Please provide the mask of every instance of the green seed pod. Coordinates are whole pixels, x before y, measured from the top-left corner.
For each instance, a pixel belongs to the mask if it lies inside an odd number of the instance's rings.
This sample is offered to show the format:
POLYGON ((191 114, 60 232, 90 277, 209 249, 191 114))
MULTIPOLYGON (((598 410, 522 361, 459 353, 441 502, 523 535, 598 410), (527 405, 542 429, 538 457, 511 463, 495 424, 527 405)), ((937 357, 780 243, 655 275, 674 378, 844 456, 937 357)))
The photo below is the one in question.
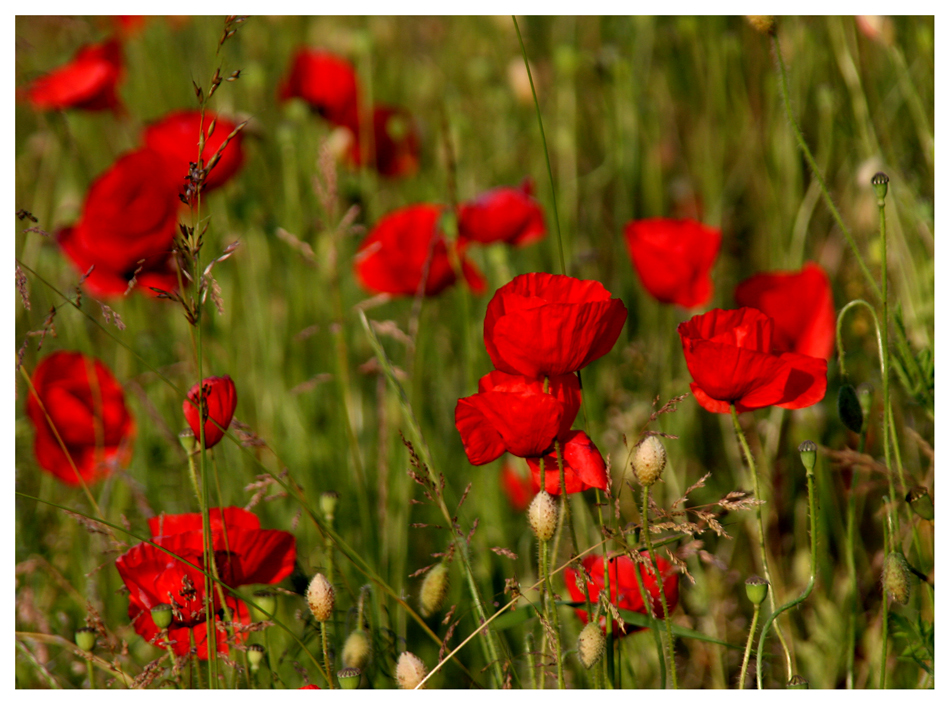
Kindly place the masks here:
POLYGON ((173 616, 172 612, 172 608, 170 604, 160 604, 151 609, 151 616, 156 626, 160 629, 164 629, 168 628, 172 621, 173 616))
POLYGON ((319 505, 322 513, 327 521, 332 524, 335 516, 335 511, 339 498, 339 494, 334 491, 328 491, 321 494, 319 501, 319 505))
POLYGON ((756 575, 752 575, 745 582, 746 593, 749 600, 755 605, 760 605, 765 599, 768 593, 769 583, 764 579, 756 575))
POLYGON ((178 440, 185 451, 190 453, 195 448, 195 438, 191 429, 187 429, 178 434, 178 440))
POLYGON ((269 590, 258 590, 253 593, 254 602, 256 606, 251 605, 251 612, 253 621, 257 622, 266 620, 276 613, 277 600, 276 600, 277 594, 269 590))
POLYGON ((395 674, 399 689, 415 689, 425 677, 427 672, 424 663, 416 656, 410 652, 402 652, 397 661, 395 674))
POLYGON ((265 652, 265 650, 263 646, 259 644, 252 644, 247 647, 247 652, 248 664, 251 672, 257 672, 263 659, 265 652))
POLYGON ((649 436, 636 446, 632 462, 637 479, 645 487, 650 487, 659 479, 665 467, 667 458, 665 449, 659 438, 655 436, 649 436))
POLYGON ((812 474, 817 458, 817 446, 813 441, 807 440, 799 445, 798 449, 801 455, 802 462, 808 474, 812 474))
POLYGON ((449 582, 448 567, 443 561, 427 572, 421 587, 419 602, 422 616, 427 618, 440 611, 448 590, 449 582))
POLYGON ((76 630, 74 637, 77 646, 84 651, 89 652, 93 651, 96 645, 97 635, 96 628, 85 626, 76 630))
POLYGON ((907 605, 910 595, 910 570, 904 555, 897 551, 892 551, 885 558, 882 574, 883 587, 890 598, 902 605, 907 605))
POLYGON ((809 689, 810 687, 809 683, 806 679, 801 676, 796 674, 788 681, 787 686, 788 689, 809 689))
POLYGON ((325 622, 331 619, 333 611, 335 599, 335 594, 333 588, 325 576, 321 573, 317 573, 311 581, 307 590, 307 599, 309 607, 314 616, 318 622, 325 622))
POLYGON ((341 689, 354 689, 358 688, 360 681, 361 673, 360 669, 348 667, 337 672, 337 676, 341 689))
POLYGON ((363 670, 368 664, 372 655, 372 643, 370 637, 365 631, 360 629, 354 631, 349 635, 344 644, 342 656, 342 662, 345 667, 363 670))
POLYGON ((864 415, 862 409, 857 393, 852 385, 844 385, 839 390, 837 400, 839 418, 848 429, 855 433, 860 433, 863 426, 864 415))
POLYGON ((604 653, 606 644, 606 640, 603 632, 599 625, 593 622, 589 622, 582 630, 578 638, 577 650, 579 659, 582 665, 588 670, 600 660, 604 653))
POLYGON ((880 206, 881 204, 882 206, 888 190, 889 177, 883 172, 878 172, 871 178, 871 183, 880 206))
POLYGON ((933 501, 926 487, 919 486, 909 491, 906 496, 906 500, 910 505, 912 510, 920 517, 928 521, 934 521, 934 506, 933 501))
POLYGON ((528 520, 533 532, 540 542, 547 541, 551 539, 555 531, 558 518, 558 505, 551 495, 543 489, 535 497, 528 509, 528 520))

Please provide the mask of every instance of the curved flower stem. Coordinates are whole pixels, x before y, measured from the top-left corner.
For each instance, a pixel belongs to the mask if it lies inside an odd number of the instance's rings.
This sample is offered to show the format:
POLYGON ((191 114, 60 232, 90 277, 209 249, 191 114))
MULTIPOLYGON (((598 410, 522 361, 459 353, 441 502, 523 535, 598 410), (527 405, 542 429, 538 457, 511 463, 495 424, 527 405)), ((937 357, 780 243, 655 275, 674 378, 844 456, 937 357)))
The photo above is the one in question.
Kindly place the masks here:
POLYGON ((751 623, 744 652, 742 664, 740 672, 739 689, 744 691, 748 663, 753 639, 758 621, 760 609, 760 604, 755 604, 753 618, 751 623))
MULTIPOLYGON (((770 623, 775 615, 775 602, 776 584, 773 579, 768 565, 765 542, 765 525, 762 514, 761 505, 756 505, 756 515, 759 527, 759 546, 764 576, 771 586, 769 593, 770 606, 773 612, 770 623)), ((734 404, 730 404, 730 408, 734 429, 752 475, 755 498, 761 501, 761 495, 755 463, 750 449, 740 426, 736 409, 734 404)), ((793 671, 790 651, 783 635, 777 624, 775 629, 785 655, 787 670, 787 680, 791 679, 793 671)), ((763 640, 760 636, 760 648, 763 640)))
POLYGON ((762 672, 763 649, 769 629, 776 620, 780 614, 805 601, 810 594, 815 584, 817 567, 817 523, 816 504, 814 488, 814 468, 806 471, 809 514, 810 536, 810 564, 811 568, 809 581, 803 593, 797 598, 791 600, 778 609, 773 611, 763 626, 758 645, 756 669, 757 677, 757 688, 763 689, 762 672))
POLYGON ((643 487, 643 501, 642 514, 643 532, 658 587, 660 599, 663 611, 668 640, 669 655, 671 678, 674 690, 678 690, 678 684, 675 661, 674 648, 674 641, 662 576, 656 557, 650 534, 648 517, 649 495, 649 487, 643 487))

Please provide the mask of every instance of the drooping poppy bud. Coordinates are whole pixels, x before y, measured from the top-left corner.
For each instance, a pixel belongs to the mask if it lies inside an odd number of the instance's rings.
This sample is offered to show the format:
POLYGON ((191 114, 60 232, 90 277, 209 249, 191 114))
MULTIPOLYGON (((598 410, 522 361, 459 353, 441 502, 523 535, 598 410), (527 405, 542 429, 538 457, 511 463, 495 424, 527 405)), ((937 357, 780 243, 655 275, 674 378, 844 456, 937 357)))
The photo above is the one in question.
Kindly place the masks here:
POLYGON ((415 689, 425 677, 427 672, 424 663, 415 655, 410 652, 402 652, 399 657, 396 666, 396 679, 400 689, 415 689))
POLYGON ((189 391, 188 398, 183 404, 183 411, 187 421, 196 439, 200 440, 201 426, 199 419, 199 396, 203 400, 204 432, 205 448, 211 448, 222 439, 232 419, 237 401, 235 385, 228 375, 218 377, 210 377, 195 385, 189 391))

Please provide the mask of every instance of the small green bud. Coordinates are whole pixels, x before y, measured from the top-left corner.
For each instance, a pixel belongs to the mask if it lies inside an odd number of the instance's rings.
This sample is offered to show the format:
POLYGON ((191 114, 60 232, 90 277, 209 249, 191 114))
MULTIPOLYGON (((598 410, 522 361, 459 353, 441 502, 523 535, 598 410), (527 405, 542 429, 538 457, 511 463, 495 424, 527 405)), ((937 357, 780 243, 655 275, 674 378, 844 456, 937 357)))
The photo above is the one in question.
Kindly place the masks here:
POLYGON ((421 587, 419 599, 422 617, 427 618, 440 611, 448 590, 449 582, 448 567, 444 562, 440 562, 427 572, 421 587))
POLYGON ((427 672, 424 663, 415 655, 410 652, 402 652, 397 661, 395 674, 399 689, 415 689, 425 677, 427 672))
POLYGON ((195 447, 195 438, 191 429, 187 429, 178 434, 178 440, 185 451, 190 453, 195 447))
POLYGON ((528 509, 528 520, 534 534, 542 542, 550 540, 554 534, 558 518, 558 505, 551 495, 543 489, 535 497, 528 509))
POLYGON ((332 586, 327 579, 322 573, 317 573, 313 578, 310 583, 307 590, 307 599, 309 607, 316 620, 322 623, 330 620, 332 616, 335 600, 335 594, 332 586))
POLYGON ((252 644, 247 647, 247 652, 248 664, 251 672, 257 672, 263 659, 265 652, 265 650, 263 646, 259 644, 252 644))
POLYGON ((837 400, 839 418, 848 429, 855 433, 860 433, 863 426, 864 417, 861 405, 856 391, 852 385, 844 385, 839 390, 837 400))
POLYGON ((89 652, 93 651, 96 645, 97 635, 96 628, 85 626, 76 630, 74 635, 77 646, 84 651, 89 652))
POLYGON ((365 631, 360 629, 354 631, 349 635, 344 644, 342 656, 342 662, 345 667, 360 669, 361 670, 365 668, 369 662, 372 655, 372 643, 369 636, 365 631))
POLYGON ((254 602, 256 606, 251 606, 252 619, 256 622, 263 621, 276 613, 277 600, 276 600, 277 594, 269 590, 260 590, 253 593, 254 602))
POLYGON ((906 496, 906 500, 910 505, 912 510, 920 517, 928 521, 934 521, 934 506, 933 501, 926 487, 919 486, 909 491, 906 496))
POLYGON ((354 689, 358 688, 360 681, 361 671, 357 668, 347 667, 337 672, 337 676, 341 689, 354 689))
POLYGON ((666 465, 666 451, 658 436, 648 436, 636 446, 634 450, 633 465, 636 476, 641 485, 645 487, 650 487, 658 480, 666 465))
POLYGON ((885 558, 882 574, 883 587, 890 598, 902 605, 907 605, 910 595, 910 571, 907 561, 903 554, 897 551, 892 551, 885 558))
POLYGON ((787 686, 788 689, 809 689, 810 687, 809 683, 806 679, 801 676, 796 674, 788 681, 787 686))
POLYGON ((582 630, 578 638, 577 650, 579 659, 582 665, 588 670, 600 660, 604 653, 606 644, 606 640, 603 632, 599 625, 593 622, 589 622, 582 630))
POLYGON ((765 599, 767 595, 769 586, 769 582, 756 575, 752 575, 745 582, 746 593, 749 600, 755 605, 760 605, 765 599))
POLYGON ((863 383, 856 389, 857 396, 863 413, 863 417, 867 418, 870 412, 873 399, 873 387, 868 383, 863 383))
POLYGON ((339 494, 334 491, 328 491, 321 494, 319 501, 319 505, 322 513, 327 521, 332 524, 335 516, 335 510, 339 500, 339 494))
POLYGON ((173 616, 172 611, 172 606, 169 604, 160 604, 150 610, 153 621, 158 629, 164 629, 168 628, 172 621, 173 616))
POLYGON ((889 177, 883 172, 877 172, 871 179, 871 183, 878 201, 878 205, 882 205, 888 190, 889 177))
POLYGON ((806 440, 801 443, 798 448, 801 455, 802 462, 808 474, 812 474, 817 458, 817 446, 812 440, 806 440))

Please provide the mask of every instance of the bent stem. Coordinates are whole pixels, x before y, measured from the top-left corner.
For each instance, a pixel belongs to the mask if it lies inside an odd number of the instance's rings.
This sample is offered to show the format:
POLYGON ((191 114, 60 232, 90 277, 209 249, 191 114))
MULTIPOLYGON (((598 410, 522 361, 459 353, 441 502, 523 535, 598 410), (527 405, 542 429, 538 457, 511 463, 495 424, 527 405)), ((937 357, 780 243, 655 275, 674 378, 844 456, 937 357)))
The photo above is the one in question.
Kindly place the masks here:
POLYGON ((744 691, 747 670, 752 643, 756 628, 760 610, 760 604, 754 605, 754 612, 748 635, 743 657, 742 665, 740 673, 739 689, 744 691))
MULTIPOLYGON (((648 514, 649 496, 649 487, 644 487, 643 492, 642 520, 644 537, 657 584, 667 633, 671 678, 674 690, 678 690, 678 685, 674 653, 674 641, 668 607, 664 589, 663 578, 659 568, 650 534, 648 514)), ((645 607, 649 604, 644 602, 645 607)))
MULTIPOLYGON (((772 622, 777 615, 775 611, 775 600, 776 584, 773 579, 768 565, 765 542, 765 523, 762 515, 761 504, 757 504, 755 509, 759 530, 759 546, 764 576, 771 586, 769 593, 770 606, 773 613, 768 623, 772 622)), ((730 404, 730 408, 734 429, 752 475, 755 498, 761 501, 761 495, 755 463, 750 449, 740 426, 735 404, 730 404)), ((787 669, 787 680, 792 679, 793 671, 790 651, 781 630, 776 623, 775 630, 781 644, 785 656, 787 669)), ((761 648, 765 633, 763 628, 763 634, 759 641, 760 654, 759 659, 761 659, 761 648)))

